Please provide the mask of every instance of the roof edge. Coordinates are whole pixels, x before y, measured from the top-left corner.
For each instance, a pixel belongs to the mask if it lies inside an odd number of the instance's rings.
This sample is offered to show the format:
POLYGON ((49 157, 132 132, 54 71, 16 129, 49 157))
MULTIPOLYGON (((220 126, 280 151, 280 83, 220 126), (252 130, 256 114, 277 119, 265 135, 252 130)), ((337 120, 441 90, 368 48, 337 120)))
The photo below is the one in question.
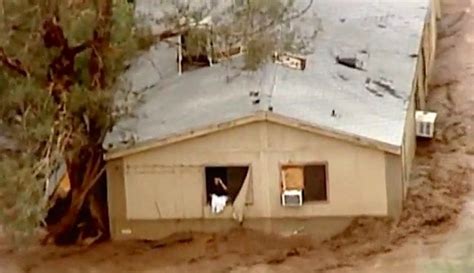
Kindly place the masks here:
POLYGON ((161 139, 155 139, 139 142, 131 147, 116 148, 109 151, 105 154, 105 160, 107 161, 146 151, 147 150, 164 146, 206 135, 227 129, 260 121, 265 120, 265 113, 260 111, 251 115, 220 123, 187 131, 179 134, 173 134, 161 139))
POLYGON ((372 148, 393 154, 397 155, 401 155, 401 146, 395 145, 380 141, 353 134, 328 127, 312 124, 277 114, 269 112, 266 115, 266 120, 272 122, 283 125, 291 127, 297 129, 317 134, 324 136, 333 138, 353 143, 366 147, 372 148))
POLYGON ((118 148, 108 151, 105 155, 105 160, 109 161, 131 155, 146 151, 150 149, 161 147, 194 138, 207 135, 224 130, 256 122, 267 121, 297 129, 334 138, 367 147, 372 148, 397 155, 401 155, 401 146, 391 144, 336 130, 332 128, 306 123, 299 120, 290 118, 267 111, 258 111, 251 115, 225 122, 192 130, 179 134, 174 134, 162 139, 153 139, 141 142, 131 147, 118 148))

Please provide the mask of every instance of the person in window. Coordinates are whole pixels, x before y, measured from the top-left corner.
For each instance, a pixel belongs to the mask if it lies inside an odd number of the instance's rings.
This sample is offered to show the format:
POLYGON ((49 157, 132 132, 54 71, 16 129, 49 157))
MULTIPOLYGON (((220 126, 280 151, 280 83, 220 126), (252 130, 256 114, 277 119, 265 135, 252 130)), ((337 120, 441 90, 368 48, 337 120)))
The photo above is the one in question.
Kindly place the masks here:
POLYGON ((227 203, 228 199, 228 191, 227 187, 221 178, 217 177, 215 177, 212 184, 211 205, 211 209, 212 213, 216 214, 221 213, 224 209, 227 203))
POLYGON ((228 194, 228 188, 220 177, 215 177, 214 180, 213 186, 212 193, 218 196, 227 196, 228 194))

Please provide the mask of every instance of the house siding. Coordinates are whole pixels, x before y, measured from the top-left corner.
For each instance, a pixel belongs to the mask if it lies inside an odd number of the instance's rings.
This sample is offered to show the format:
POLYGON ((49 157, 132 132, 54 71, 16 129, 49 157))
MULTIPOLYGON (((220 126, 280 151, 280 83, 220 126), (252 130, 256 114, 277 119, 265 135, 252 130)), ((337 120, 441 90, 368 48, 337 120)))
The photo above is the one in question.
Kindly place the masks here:
POLYGON ((253 203, 245 208, 245 226, 272 232, 284 226, 290 229, 309 219, 315 220, 305 222, 307 226, 323 226, 334 222, 334 232, 343 228, 352 217, 360 215, 387 216, 388 212, 386 180, 386 160, 384 152, 360 146, 269 122, 257 122, 129 156, 121 160, 108 161, 109 202, 111 230, 113 238, 158 238, 173 232, 191 230, 212 232, 235 226, 236 222, 232 220, 232 212, 229 208, 219 215, 212 215, 205 201, 204 167, 218 165, 250 165, 253 203), (308 203, 299 208, 285 208, 280 205, 280 172, 279 168, 280 164, 315 162, 328 162, 328 202, 308 203))
POLYGON ((409 184, 409 181, 414 160, 415 156, 417 143, 416 136, 416 126, 415 113, 416 109, 415 104, 415 96, 412 96, 408 103, 408 107, 406 119, 405 126, 404 138, 402 148, 403 182, 403 196, 406 196, 409 184))
POLYGON ((401 213, 403 205, 404 193, 403 170, 402 164, 402 160, 401 156, 387 153, 385 155, 386 177, 386 181, 387 185, 386 189, 387 193, 387 197, 388 215, 394 219, 398 219, 401 213))
POLYGON ((415 84, 416 88, 417 104, 416 108, 422 110, 426 109, 426 99, 429 93, 429 82, 431 73, 434 63, 436 53, 437 33, 437 13, 439 8, 435 0, 434 0, 430 8, 430 11, 427 15, 426 21, 424 29, 417 63, 415 84))
POLYGON ((387 206, 385 176, 385 167, 384 152, 359 146, 306 132, 296 130, 285 126, 268 123, 268 146, 266 150, 268 162, 268 170, 267 181, 263 182, 267 185, 271 197, 269 206, 272 217, 338 216, 371 215, 383 216, 387 215, 387 206), (310 163, 313 162, 327 162, 328 166, 328 202, 309 203, 298 209, 286 208, 281 206, 279 201, 280 191, 280 176, 279 165, 295 163, 310 163))
POLYGON ((404 136, 403 140, 402 149, 403 188, 403 195, 406 196, 410 177, 416 152, 416 125, 415 114, 416 110, 426 110, 426 100, 429 93, 429 88, 428 83, 434 63, 436 53, 437 31, 437 17, 440 13, 439 0, 433 0, 427 17, 427 21, 424 30, 420 53, 417 64, 417 68, 413 85, 412 95, 408 102, 404 136))

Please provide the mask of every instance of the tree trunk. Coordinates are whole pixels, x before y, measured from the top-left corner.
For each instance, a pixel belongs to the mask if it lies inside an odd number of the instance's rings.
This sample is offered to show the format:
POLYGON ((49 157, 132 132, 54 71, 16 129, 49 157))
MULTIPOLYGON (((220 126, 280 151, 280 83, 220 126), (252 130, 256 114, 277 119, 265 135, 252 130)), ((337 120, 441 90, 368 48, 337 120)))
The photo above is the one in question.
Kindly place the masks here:
POLYGON ((79 156, 68 163, 68 173, 71 185, 71 189, 67 200, 63 200, 57 203, 50 212, 47 219, 47 228, 48 234, 44 242, 53 242, 57 244, 68 244, 77 243, 78 238, 90 237, 105 238, 108 234, 106 207, 107 202, 104 197, 104 187, 105 183, 104 172, 105 163, 103 159, 102 149, 98 148, 95 150, 91 150, 81 151, 79 156), (80 233, 89 233, 85 236, 80 233))
MULTIPOLYGON (((103 128, 96 128, 92 125, 89 131, 89 143, 99 143, 89 147, 83 147, 75 157, 66 164, 71 185, 71 189, 67 200, 58 203, 48 216, 47 226, 48 234, 45 240, 54 242, 58 244, 67 244, 76 243, 85 237, 104 238, 108 237, 106 183, 104 175, 105 165, 100 141, 103 128)), ((46 21, 44 27, 47 31, 44 35, 45 46, 60 47, 62 51, 59 57, 55 59, 49 68, 48 78, 52 84, 52 91, 59 91, 53 93, 53 97, 59 97, 60 93, 68 90, 72 83, 68 81, 74 78, 74 60, 76 55, 86 49, 91 48, 89 63, 89 74, 91 78, 91 89, 98 91, 107 87, 106 76, 107 70, 103 59, 110 45, 110 30, 113 4, 112 0, 98 0, 98 6, 97 23, 91 40, 70 49, 68 42, 56 20, 46 21)), ((60 100, 56 100, 60 105, 60 100)))
MULTIPOLYGON (((67 172, 72 186, 66 198, 56 202, 48 212, 46 220, 48 234, 43 241, 64 244, 76 243, 78 238, 90 237, 91 232, 103 237, 108 236, 106 188, 106 183, 104 174, 105 166, 101 141, 108 128, 94 127, 94 120, 88 120, 90 126, 86 136, 87 142, 84 146, 76 147, 67 147, 66 151, 75 151, 76 148, 80 148, 80 152, 74 154, 74 158, 67 160, 67 172)), ((61 115, 62 111, 67 111, 65 107, 66 102, 63 98, 68 95, 72 86, 77 83, 77 71, 75 71, 75 59, 78 54, 86 50, 90 50, 89 67, 89 75, 91 79, 90 90, 99 91, 108 87, 107 76, 107 69, 104 58, 110 48, 111 22, 113 11, 113 0, 97 0, 97 19, 92 39, 75 46, 70 45, 61 25, 56 2, 51 2, 50 7, 45 14, 41 32, 43 44, 45 48, 57 49, 59 53, 49 64, 45 84, 57 105, 56 119, 61 115)), ((21 77, 30 77, 29 72, 18 59, 8 56, 4 48, 0 47, 0 66, 6 67, 11 72, 21 77)), ((78 129, 85 124, 74 124, 78 129)))

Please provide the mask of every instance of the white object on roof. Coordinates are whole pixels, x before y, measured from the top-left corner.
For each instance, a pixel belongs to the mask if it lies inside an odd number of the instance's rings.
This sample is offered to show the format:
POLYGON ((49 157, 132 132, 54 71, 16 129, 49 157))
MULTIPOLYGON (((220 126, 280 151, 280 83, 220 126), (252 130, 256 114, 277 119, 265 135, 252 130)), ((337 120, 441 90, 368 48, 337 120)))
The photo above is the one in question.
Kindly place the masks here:
POLYGON ((224 209, 226 205, 228 198, 227 196, 218 196, 214 194, 212 194, 211 197, 211 210, 213 214, 217 214, 221 213, 224 209))
POLYGON ((276 64, 282 65, 292 69, 303 70, 306 68, 306 58, 288 53, 284 52, 285 53, 279 53, 275 52, 273 57, 276 64))
POLYGON ((431 138, 434 136, 435 122, 437 117, 437 113, 424 111, 416 111, 415 117, 416 121, 416 135, 419 137, 424 137, 431 138))
POLYGON ((208 26, 212 24, 212 18, 211 16, 207 16, 200 21, 196 23, 196 20, 192 18, 182 17, 179 21, 180 26, 184 26, 188 25, 193 27, 196 26, 208 26))

